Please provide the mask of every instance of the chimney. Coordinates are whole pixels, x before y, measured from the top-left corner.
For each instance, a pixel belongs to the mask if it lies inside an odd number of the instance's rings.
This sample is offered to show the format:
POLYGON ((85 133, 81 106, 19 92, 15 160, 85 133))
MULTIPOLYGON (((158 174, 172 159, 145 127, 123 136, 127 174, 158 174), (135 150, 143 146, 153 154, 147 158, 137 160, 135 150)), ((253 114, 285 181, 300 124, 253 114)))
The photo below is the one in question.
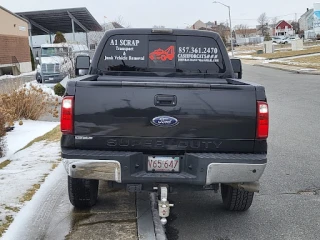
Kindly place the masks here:
POLYGON ((216 24, 214 25, 217 25, 217 21, 213 22, 216 24))
POLYGON ((309 8, 307 8, 307 13, 309 10, 309 8))

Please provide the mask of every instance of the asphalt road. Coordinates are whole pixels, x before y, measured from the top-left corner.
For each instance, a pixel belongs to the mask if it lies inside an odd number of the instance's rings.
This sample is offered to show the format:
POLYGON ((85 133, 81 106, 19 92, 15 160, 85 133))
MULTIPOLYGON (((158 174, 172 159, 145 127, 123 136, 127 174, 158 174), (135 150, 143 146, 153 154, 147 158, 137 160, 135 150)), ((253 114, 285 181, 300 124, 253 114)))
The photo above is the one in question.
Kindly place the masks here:
POLYGON ((185 240, 197 239, 206 240, 218 240, 279 239, 320 239, 320 180, 320 151, 319 147, 320 125, 320 80, 319 76, 301 75, 283 71, 245 65, 243 74, 244 80, 260 83, 265 86, 270 110, 270 126, 268 156, 268 165, 261 181, 261 191, 256 195, 252 206, 247 212, 241 213, 229 212, 223 209, 221 195, 210 192, 180 192, 174 193, 169 197, 176 205, 171 211, 172 215, 167 226, 168 240, 178 239, 185 240))

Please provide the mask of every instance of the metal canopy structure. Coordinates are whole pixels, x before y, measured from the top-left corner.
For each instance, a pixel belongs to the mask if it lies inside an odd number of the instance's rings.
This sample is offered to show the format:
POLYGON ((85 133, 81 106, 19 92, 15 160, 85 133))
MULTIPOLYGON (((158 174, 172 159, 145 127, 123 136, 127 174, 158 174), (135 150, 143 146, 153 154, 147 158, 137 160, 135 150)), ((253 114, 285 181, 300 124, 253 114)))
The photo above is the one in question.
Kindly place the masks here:
POLYGON ((101 31, 103 30, 101 26, 91 14, 87 8, 71 8, 69 9, 45 10, 41 11, 23 12, 15 13, 23 18, 28 20, 31 26, 31 35, 35 36, 37 35, 54 34, 58 31, 65 33, 85 32, 94 31, 101 31))

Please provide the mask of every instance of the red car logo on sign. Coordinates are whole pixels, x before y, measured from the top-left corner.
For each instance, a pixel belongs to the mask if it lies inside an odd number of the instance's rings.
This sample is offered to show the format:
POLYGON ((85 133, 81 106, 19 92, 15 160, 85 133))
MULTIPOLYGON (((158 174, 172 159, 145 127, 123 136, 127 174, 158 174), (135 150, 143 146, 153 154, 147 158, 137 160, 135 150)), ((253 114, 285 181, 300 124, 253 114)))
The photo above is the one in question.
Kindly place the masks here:
POLYGON ((160 48, 155 50, 149 54, 149 58, 153 61, 158 60, 163 61, 163 62, 168 60, 172 61, 175 55, 174 46, 171 46, 164 50, 160 48))

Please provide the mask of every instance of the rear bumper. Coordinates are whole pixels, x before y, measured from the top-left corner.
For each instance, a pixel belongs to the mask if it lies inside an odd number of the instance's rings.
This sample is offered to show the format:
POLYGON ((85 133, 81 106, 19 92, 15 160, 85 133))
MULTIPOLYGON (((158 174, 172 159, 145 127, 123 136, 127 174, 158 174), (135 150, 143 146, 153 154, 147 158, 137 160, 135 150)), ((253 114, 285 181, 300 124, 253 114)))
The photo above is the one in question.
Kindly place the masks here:
POLYGON ((180 173, 154 173, 146 171, 147 165, 147 156, 141 153, 129 152, 90 151, 88 150, 70 150, 62 149, 62 155, 63 161, 68 175, 74 178, 94 179, 112 181, 120 183, 172 183, 183 183, 195 185, 209 185, 215 183, 229 183, 252 182, 258 181, 262 175, 265 169, 267 161, 266 154, 221 154, 217 153, 197 154, 185 154, 180 161, 180 173))

